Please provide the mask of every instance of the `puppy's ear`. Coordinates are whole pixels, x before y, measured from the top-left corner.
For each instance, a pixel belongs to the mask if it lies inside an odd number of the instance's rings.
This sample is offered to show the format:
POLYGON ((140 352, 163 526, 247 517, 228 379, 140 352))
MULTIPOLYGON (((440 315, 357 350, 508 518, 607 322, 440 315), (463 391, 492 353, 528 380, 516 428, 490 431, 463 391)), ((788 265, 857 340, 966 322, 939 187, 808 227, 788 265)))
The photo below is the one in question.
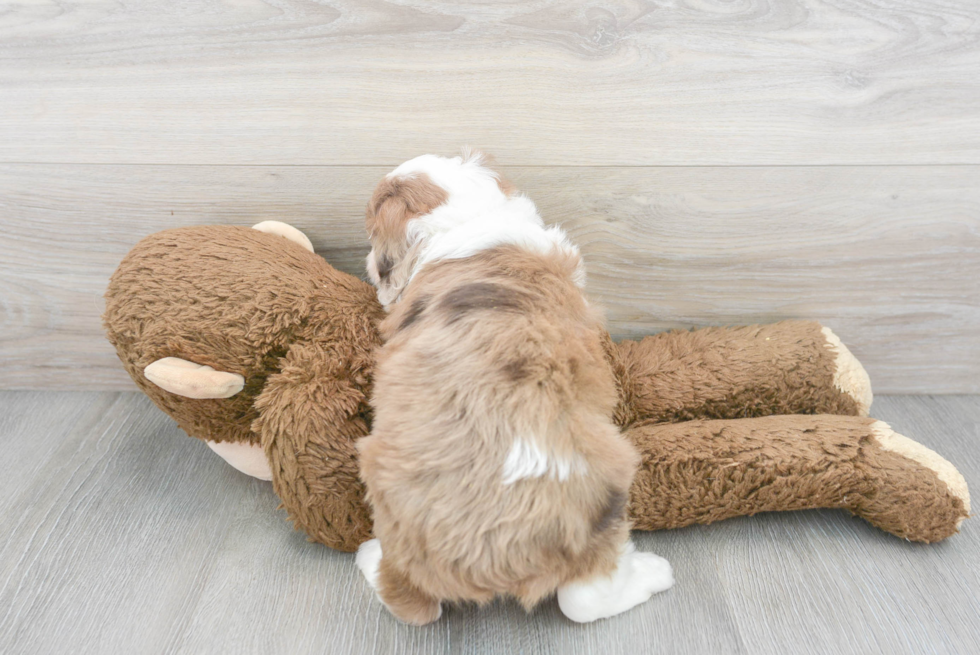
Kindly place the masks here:
POLYGON ((366 208, 366 228, 371 239, 396 240, 403 238, 407 222, 413 218, 427 214, 447 201, 448 195, 446 191, 436 184, 424 173, 417 173, 406 177, 387 177, 378 184, 366 208))
POLYGON ((430 213, 448 200, 448 193, 424 173, 419 172, 407 176, 387 177, 380 182, 366 208, 366 227, 373 247, 367 259, 368 278, 378 287, 378 299, 386 307, 397 300, 411 276, 419 243, 408 244, 407 224, 413 219, 430 213))
POLYGON ((468 146, 464 146, 461 153, 462 160, 465 162, 473 162, 492 172, 501 191, 508 197, 512 196, 518 192, 518 189, 508 180, 503 176, 497 168, 497 164, 495 158, 491 155, 481 150, 472 148, 468 146))
POLYGON ((516 187, 508 180, 502 176, 499 172, 495 171, 497 175, 497 184, 501 191, 508 197, 515 195, 518 191, 516 187))

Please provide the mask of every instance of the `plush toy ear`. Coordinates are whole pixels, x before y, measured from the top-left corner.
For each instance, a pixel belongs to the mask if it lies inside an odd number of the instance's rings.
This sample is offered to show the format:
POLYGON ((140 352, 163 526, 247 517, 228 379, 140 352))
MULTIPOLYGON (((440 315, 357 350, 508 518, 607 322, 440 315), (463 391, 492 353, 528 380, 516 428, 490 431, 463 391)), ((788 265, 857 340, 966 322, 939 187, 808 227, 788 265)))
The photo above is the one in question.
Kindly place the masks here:
POLYGON ((240 392, 244 386, 244 379, 242 375, 228 372, 216 371, 211 367, 174 357, 167 357, 156 361, 145 367, 143 372, 146 379, 170 393, 194 399, 228 398, 240 392))
POLYGON ((251 227, 261 232, 278 235, 283 237, 298 244, 310 252, 314 252, 313 245, 306 235, 296 228, 283 222, 271 220, 261 222, 251 227))

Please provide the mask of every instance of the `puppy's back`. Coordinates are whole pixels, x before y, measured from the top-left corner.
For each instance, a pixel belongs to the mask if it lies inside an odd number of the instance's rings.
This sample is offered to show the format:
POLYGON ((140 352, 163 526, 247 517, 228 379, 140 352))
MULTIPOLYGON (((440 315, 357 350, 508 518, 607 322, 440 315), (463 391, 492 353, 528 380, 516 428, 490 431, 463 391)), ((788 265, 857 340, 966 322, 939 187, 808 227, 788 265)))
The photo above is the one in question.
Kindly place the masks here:
POLYGON ((441 261, 422 270, 381 327, 388 339, 376 370, 375 413, 372 435, 360 443, 362 472, 375 513, 375 530, 385 547, 384 558, 430 595, 445 599, 487 601, 500 592, 513 594, 530 606, 567 580, 615 563, 608 555, 626 539, 625 504, 637 457, 610 421, 617 393, 602 346, 602 320, 573 282, 578 265, 578 254, 556 251, 546 255, 527 253, 513 246, 501 246, 466 259, 441 261))

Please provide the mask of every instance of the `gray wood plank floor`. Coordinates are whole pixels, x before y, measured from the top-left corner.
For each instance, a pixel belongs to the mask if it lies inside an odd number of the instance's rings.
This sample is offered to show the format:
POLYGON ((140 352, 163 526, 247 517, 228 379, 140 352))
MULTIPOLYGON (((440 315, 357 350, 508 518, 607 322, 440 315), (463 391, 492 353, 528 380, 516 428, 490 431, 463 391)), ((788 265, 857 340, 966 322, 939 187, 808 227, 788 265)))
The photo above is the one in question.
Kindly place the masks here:
MULTIPOLYGON (((481 611, 470 607, 448 609, 440 622, 420 630, 399 625, 384 611, 354 568, 353 557, 308 542, 286 524, 270 486, 236 473, 136 393, 98 392, 0 392, 0 436, 6 449, 7 469, 0 486, 0 653, 218 653, 632 653, 967 653, 980 651, 980 576, 975 565, 980 552, 980 524, 968 519, 962 532, 943 543, 928 546, 901 541, 841 512, 818 511, 764 515, 668 532, 634 534, 639 548, 667 556, 675 568, 677 586, 628 614, 583 627, 566 621, 550 601, 528 616, 514 604, 501 602, 481 611)), ((975 490, 980 476, 980 396, 911 397, 887 396, 876 399, 872 412, 899 431, 935 449, 955 463, 975 490)))

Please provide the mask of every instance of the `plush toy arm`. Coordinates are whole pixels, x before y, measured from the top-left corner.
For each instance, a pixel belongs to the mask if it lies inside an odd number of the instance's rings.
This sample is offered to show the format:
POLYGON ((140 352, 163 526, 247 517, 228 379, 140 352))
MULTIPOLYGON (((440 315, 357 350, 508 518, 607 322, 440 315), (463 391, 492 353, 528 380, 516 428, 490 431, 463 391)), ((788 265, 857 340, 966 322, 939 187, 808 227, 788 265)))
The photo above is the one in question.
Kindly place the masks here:
POLYGON ((818 508, 844 508, 886 532, 914 541, 935 542, 954 534, 970 512, 968 486, 954 466, 933 451, 895 432, 882 422, 860 417, 818 415, 810 416, 777 416, 738 420, 693 421, 680 424, 641 423, 625 433, 641 453, 641 465, 631 490, 630 512, 636 528, 648 530, 679 527, 761 512, 818 508))
POLYGON ((294 344, 283 360, 281 371, 269 377, 256 403, 259 415, 252 427, 259 434, 271 468, 274 488, 295 527, 306 532, 310 539, 339 550, 352 551, 371 537, 370 511, 364 500, 365 490, 359 476, 355 440, 369 432, 365 415, 367 409, 363 380, 355 381, 348 376, 357 374, 356 364, 350 370, 340 354, 317 344, 294 344), (337 374, 341 368, 348 373, 347 377, 337 374))
POLYGON ((769 325, 665 332, 636 341, 625 341, 611 345, 611 357, 621 390, 621 401, 615 418, 622 427, 645 419, 667 422, 695 419, 741 418, 779 414, 833 414, 867 416, 872 398, 870 382, 862 366, 831 331, 814 322, 785 321, 769 325))

